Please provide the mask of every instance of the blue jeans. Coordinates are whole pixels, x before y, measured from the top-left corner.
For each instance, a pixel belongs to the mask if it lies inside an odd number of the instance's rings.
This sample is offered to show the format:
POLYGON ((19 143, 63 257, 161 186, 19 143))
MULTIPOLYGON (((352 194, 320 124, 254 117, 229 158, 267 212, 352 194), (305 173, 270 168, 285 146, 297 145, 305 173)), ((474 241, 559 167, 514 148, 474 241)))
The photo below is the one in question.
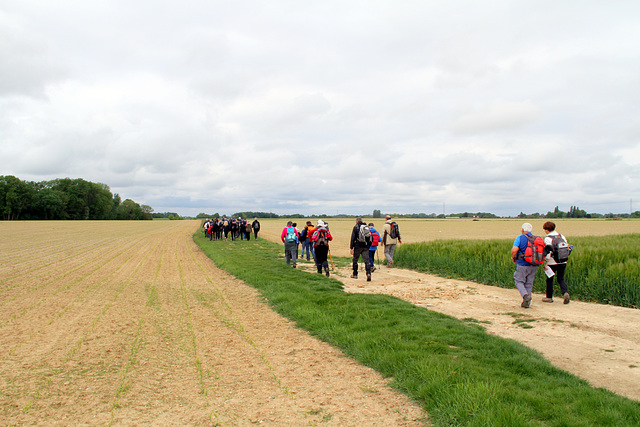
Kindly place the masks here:
POLYGON ((304 254, 306 249, 306 255, 308 262, 309 260, 312 255, 315 260, 315 254, 313 242, 312 242, 308 239, 306 239, 306 240, 302 242, 302 247, 300 257, 301 259, 304 258, 304 254))

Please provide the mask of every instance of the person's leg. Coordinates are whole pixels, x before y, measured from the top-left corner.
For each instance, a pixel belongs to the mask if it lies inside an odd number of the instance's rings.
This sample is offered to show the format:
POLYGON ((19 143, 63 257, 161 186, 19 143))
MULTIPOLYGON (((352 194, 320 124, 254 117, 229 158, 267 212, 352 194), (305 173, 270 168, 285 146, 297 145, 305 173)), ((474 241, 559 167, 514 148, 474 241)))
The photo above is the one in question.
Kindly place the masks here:
POLYGON ((532 290, 537 270, 537 266, 526 266, 526 276, 525 287, 527 294, 532 295, 532 290))
POLYGON ((556 264, 554 271, 556 272, 555 276, 560 288, 563 298, 564 305, 570 303, 570 296, 568 292, 568 287, 565 280, 566 263, 564 264, 556 264))
MULTIPOLYGON (((554 276, 550 277, 546 277, 546 292, 545 290, 546 299, 552 299, 553 297, 553 288, 554 276)), ((550 266, 550 267, 553 271, 554 266, 550 266)))
POLYGON ((375 250, 369 250, 369 262, 372 267, 372 272, 375 268, 375 262, 374 264, 375 258, 375 250))
POLYGON ((526 276, 524 272, 523 266, 517 265, 513 275, 515 286, 523 298, 527 293, 525 286, 526 276))
POLYGON ((328 264, 327 259, 328 251, 328 247, 324 246, 323 246, 316 248, 315 253, 316 253, 316 257, 315 259, 318 272, 319 273, 321 273, 324 268, 327 273, 328 271, 328 264))
POLYGON ((556 264, 554 270, 556 274, 555 275, 556 280, 560 288, 562 294, 568 293, 568 287, 565 280, 565 276, 566 264, 556 264))
POLYGON ((370 280, 371 276, 371 265, 369 261, 369 249, 366 247, 361 249, 361 255, 365 265, 365 269, 367 277, 367 280, 370 280))
POLYGON ((359 254, 357 248, 354 248, 353 251, 352 266, 353 274, 352 272, 352 277, 357 277, 358 273, 358 264, 359 254))
POLYGON ((523 298, 521 305, 521 307, 525 308, 529 308, 532 296, 528 287, 527 281, 529 280, 529 275, 530 271, 528 270, 527 266, 516 265, 516 269, 514 273, 514 279, 515 285, 519 292, 523 298))
POLYGON ((391 265, 389 264, 391 263, 393 258, 392 257, 391 253, 390 253, 392 245, 385 245, 384 248, 384 255, 387 261, 387 265, 391 265))

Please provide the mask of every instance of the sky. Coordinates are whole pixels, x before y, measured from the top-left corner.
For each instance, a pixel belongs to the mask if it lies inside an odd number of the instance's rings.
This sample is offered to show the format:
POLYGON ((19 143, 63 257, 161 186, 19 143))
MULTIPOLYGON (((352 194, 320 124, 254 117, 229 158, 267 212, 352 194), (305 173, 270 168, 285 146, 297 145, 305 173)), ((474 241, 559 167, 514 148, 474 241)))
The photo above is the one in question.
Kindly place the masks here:
POLYGON ((35 182, 66 177, 107 184, 111 191, 161 212, 231 214, 244 211, 316 214, 427 213, 491 212, 505 217, 577 206, 590 213, 625 213, 640 207, 640 1, 558 0, 338 1, 71 0, 0 0, 0 174, 35 182))

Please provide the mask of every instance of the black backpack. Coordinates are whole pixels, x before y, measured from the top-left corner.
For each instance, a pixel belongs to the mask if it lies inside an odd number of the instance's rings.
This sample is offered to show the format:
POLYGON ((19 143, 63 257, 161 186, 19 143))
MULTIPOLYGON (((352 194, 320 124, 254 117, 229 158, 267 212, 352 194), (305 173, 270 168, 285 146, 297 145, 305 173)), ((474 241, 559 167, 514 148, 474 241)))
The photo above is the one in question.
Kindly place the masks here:
POLYGON ((389 236, 393 239, 400 238, 400 234, 398 225, 396 222, 392 222, 390 225, 390 229, 389 236))
POLYGON ((572 250, 568 244, 563 238, 561 234, 553 236, 549 236, 552 238, 551 246, 552 256, 556 263, 566 263, 572 250))

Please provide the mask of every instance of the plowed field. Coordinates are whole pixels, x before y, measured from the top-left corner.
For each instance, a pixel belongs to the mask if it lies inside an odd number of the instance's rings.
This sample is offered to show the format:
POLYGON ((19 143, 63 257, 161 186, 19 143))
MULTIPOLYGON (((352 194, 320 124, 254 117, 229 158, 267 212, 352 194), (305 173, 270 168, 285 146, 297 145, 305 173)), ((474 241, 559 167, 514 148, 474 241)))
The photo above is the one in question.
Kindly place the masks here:
POLYGON ((158 221, 148 222, 0 222, 0 417, 3 425, 255 425, 421 425, 425 414, 405 397, 390 389, 378 374, 344 357, 339 351, 296 328, 291 322, 275 314, 254 290, 220 270, 196 247, 191 236, 200 221, 158 221))

